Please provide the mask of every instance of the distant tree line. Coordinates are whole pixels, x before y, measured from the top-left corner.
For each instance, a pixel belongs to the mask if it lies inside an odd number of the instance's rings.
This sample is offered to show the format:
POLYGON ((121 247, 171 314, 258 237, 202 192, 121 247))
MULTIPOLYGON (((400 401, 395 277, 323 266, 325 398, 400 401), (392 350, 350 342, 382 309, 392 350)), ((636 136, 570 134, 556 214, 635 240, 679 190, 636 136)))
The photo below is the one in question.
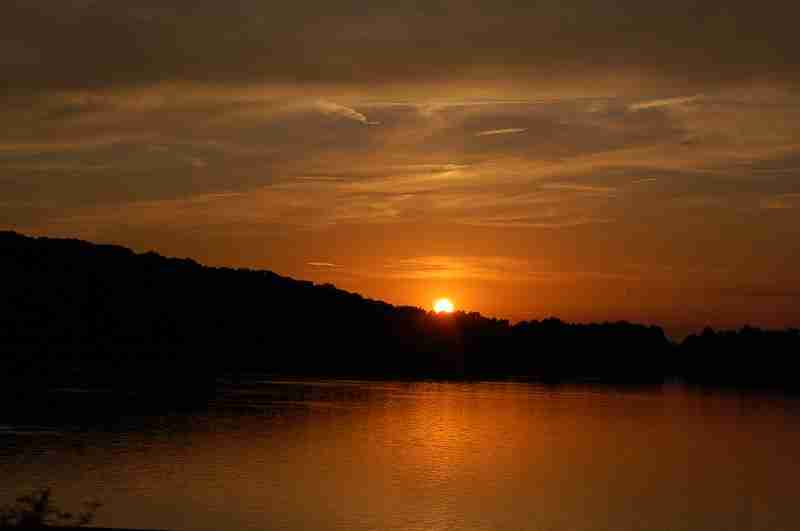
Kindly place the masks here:
POLYGON ((699 384, 800 388, 792 370, 800 349, 798 330, 772 331, 745 328, 737 332, 705 331, 675 345, 659 327, 627 323, 569 324, 554 318, 515 324, 474 313, 435 314, 413 307, 397 307, 324 285, 290 279, 268 271, 204 267, 191 260, 168 258, 152 253, 137 254, 126 248, 65 239, 31 238, 11 232, 0 232, 0 377, 6 384, 43 385, 73 379, 120 385, 185 388, 213 381, 213 377, 254 371, 295 376, 492 379, 521 378, 545 381, 585 380, 619 383, 654 383, 677 379, 699 384))

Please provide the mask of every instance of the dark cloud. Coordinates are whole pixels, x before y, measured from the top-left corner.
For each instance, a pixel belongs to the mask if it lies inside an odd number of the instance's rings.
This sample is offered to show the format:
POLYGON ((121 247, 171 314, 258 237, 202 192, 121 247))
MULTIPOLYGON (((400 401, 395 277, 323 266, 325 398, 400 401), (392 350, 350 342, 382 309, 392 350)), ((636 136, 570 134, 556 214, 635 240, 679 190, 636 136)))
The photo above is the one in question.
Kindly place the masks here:
POLYGON ((516 78, 543 83, 554 77, 563 79, 627 75, 706 83, 770 78, 793 82, 798 78, 795 25, 800 9, 796 2, 705 1, 645 2, 638 0, 547 0, 539 2, 443 0, 438 2, 306 1, 276 3, 251 0, 174 0, 162 2, 120 0, 65 2, 59 0, 14 0, 4 7, 0 27, 0 58, 7 90, 115 86, 181 80, 226 83, 276 81, 372 84, 386 82, 452 79, 516 78))

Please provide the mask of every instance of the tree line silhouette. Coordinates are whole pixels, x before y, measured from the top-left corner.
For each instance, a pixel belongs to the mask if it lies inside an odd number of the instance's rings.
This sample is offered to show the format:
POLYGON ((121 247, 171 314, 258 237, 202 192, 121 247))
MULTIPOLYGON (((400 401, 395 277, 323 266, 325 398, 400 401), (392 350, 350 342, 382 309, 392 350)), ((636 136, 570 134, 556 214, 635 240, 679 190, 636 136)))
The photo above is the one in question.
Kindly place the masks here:
POLYGON ((791 369, 800 349, 798 330, 766 331, 747 327, 739 331, 716 332, 709 329, 678 344, 670 341, 659 327, 627 323, 571 324, 552 318, 515 324, 463 311, 441 316, 415 307, 395 306, 324 285, 290 279, 268 271, 206 267, 188 259, 166 258, 154 253, 137 254, 127 248, 64 239, 32 238, 11 232, 0 232, 0 377, 6 385, 44 385, 73 380, 101 382, 106 385, 162 387, 185 389, 206 384, 218 376, 257 372, 297 376, 490 379, 521 378, 550 382, 584 380, 613 383, 654 383, 677 379, 698 384, 800 388, 791 369))

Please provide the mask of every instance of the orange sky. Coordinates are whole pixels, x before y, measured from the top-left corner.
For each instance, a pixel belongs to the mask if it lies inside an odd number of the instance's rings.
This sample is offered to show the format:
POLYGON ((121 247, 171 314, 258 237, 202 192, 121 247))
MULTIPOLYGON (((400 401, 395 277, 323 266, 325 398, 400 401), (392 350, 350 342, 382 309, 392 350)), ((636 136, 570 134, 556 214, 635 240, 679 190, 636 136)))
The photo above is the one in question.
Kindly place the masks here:
POLYGON ((523 7, 511 2, 409 2, 400 7, 379 2, 299 2, 278 6, 252 0, 147 2, 34 0, 10 6, 0 23, 0 67, 8 81, 0 93, 0 227, 41 235, 73 236, 196 259, 210 264, 266 268, 291 276, 325 282, 393 303, 429 306, 436 296, 450 296, 459 307, 515 320, 556 315, 571 320, 625 319, 660 323, 678 335, 706 325, 800 326, 800 99, 794 45, 796 3, 704 2, 701 7, 687 0, 656 6, 632 1, 546 1, 523 7))

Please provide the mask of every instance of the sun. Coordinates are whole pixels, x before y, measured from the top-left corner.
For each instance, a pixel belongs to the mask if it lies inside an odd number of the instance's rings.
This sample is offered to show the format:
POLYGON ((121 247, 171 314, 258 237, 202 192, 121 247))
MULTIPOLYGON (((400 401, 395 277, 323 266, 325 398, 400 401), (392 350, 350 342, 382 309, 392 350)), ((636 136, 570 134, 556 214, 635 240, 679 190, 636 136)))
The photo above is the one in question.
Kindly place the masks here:
POLYGON ((454 310, 454 306, 452 302, 447 298, 440 298, 434 301, 433 308, 436 314, 443 313, 452 313, 454 310))

